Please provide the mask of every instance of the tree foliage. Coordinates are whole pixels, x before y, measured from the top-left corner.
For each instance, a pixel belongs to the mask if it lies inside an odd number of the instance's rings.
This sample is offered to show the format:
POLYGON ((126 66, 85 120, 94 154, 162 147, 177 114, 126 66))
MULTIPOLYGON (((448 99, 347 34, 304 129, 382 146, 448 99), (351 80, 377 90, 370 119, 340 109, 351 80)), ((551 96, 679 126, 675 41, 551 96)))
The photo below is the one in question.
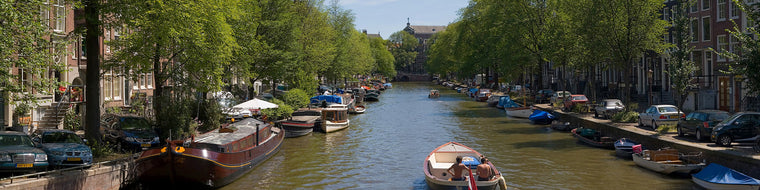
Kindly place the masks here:
POLYGON ((388 41, 381 38, 370 38, 369 41, 370 48, 374 59, 375 64, 373 67, 373 73, 377 73, 389 78, 394 78, 397 73, 394 66, 394 57, 388 49, 388 41))
POLYGON ((694 4, 696 1, 686 0, 679 0, 679 4, 684 6, 679 6, 673 22, 673 31, 672 33, 675 39, 675 45, 668 51, 669 56, 668 61, 669 63, 667 72, 670 78, 673 88, 679 96, 678 97, 678 107, 682 107, 686 97, 688 88, 696 85, 692 83, 691 77, 698 68, 695 63, 691 61, 690 56, 694 48, 691 44, 693 37, 690 32, 690 20, 688 16, 688 11, 690 6, 685 6, 694 4))
POLYGON ((418 40, 414 36, 410 34, 405 31, 399 31, 394 33, 390 36, 389 40, 391 44, 391 52, 395 59, 395 69, 400 70, 412 64, 418 53, 415 50, 419 44, 418 40))

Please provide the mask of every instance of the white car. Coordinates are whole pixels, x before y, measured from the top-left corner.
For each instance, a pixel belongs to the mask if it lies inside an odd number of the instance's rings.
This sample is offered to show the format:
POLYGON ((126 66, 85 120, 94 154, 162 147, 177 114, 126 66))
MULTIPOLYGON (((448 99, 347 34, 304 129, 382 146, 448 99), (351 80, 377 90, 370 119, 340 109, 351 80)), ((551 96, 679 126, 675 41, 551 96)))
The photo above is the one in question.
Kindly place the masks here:
POLYGON ((550 99, 551 106, 552 105, 554 105, 556 103, 563 103, 565 97, 569 96, 572 94, 568 91, 555 91, 552 95, 550 99))
POLYGON ((647 126, 651 126, 653 130, 656 130, 659 126, 664 124, 673 125, 677 125, 678 121, 685 116, 684 112, 680 111, 676 106, 670 105, 653 105, 648 108, 642 113, 640 113, 639 118, 638 125, 641 127, 647 126))

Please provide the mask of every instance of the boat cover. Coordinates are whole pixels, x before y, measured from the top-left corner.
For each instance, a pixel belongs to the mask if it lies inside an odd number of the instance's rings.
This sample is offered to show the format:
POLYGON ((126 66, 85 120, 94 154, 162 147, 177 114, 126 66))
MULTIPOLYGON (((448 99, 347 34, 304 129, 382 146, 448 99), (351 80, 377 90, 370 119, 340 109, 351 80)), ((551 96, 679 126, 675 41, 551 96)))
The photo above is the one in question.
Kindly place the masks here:
POLYGON ((333 103, 342 104, 342 97, 337 95, 319 95, 311 98, 310 101, 311 104, 317 104, 322 102, 323 101, 330 103, 333 103))
POLYGON ((529 120, 530 120, 536 123, 549 123, 556 118, 555 116, 547 112, 540 110, 537 109, 533 111, 533 113, 529 116, 529 120))
POLYGON ((750 177, 744 174, 718 164, 712 163, 703 169, 698 173, 693 175, 693 177, 709 182, 713 183, 722 184, 750 185, 760 185, 760 180, 750 177))
POLYGON ((386 83, 382 85, 385 87, 392 87, 392 84, 390 83, 386 83))
POLYGON ((499 107, 508 108, 523 107, 521 106, 512 100, 511 100, 510 96, 506 95, 508 96, 504 96, 500 97, 498 105, 499 107))
POLYGON ((470 88, 467 90, 471 93, 469 94, 476 94, 477 93, 479 89, 477 88, 470 88))
POLYGON ((472 169, 476 169, 477 167, 480 163, 479 159, 471 156, 465 156, 464 158, 463 156, 462 163, 465 165, 471 168, 472 169))

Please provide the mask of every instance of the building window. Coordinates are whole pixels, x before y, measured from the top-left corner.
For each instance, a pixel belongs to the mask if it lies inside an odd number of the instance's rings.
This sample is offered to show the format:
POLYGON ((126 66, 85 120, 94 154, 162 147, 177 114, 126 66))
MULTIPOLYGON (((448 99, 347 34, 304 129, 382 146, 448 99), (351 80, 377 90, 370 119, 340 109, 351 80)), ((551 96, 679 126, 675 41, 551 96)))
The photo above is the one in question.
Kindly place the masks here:
POLYGON ((730 52, 738 54, 739 53, 740 53, 739 41, 735 38, 731 37, 733 38, 729 38, 730 52))
POLYGON ((54 4, 55 18, 56 23, 55 26, 54 31, 57 32, 65 32, 66 17, 65 2, 64 0, 56 0, 56 3, 54 4))
POLYGON ((111 88, 112 88, 112 92, 111 97, 113 97, 114 100, 121 100, 121 96, 122 80, 120 76, 114 75, 113 78, 113 80, 111 88))
POLYGON ((40 14, 41 24, 44 26, 49 27, 50 25, 50 6, 48 2, 49 1, 44 1, 42 6, 40 8, 40 14))
POLYGON ((106 53, 110 53, 110 46, 108 45, 108 41, 109 42, 111 38, 110 31, 111 30, 107 29, 105 31, 104 39, 104 43, 103 43, 105 48, 104 48, 106 53))
POLYGON ((145 86, 146 79, 145 81, 146 75, 144 73, 142 74, 140 74, 139 79, 139 84, 141 89, 146 89, 146 84, 145 86))
POLYGON ((717 7, 716 11, 717 17, 717 21, 724 21, 726 18, 726 14, 727 8, 726 1, 728 0, 718 0, 717 3, 718 6, 717 7))
POLYGON ((663 20, 668 21, 670 20, 670 12, 668 7, 664 7, 666 8, 663 8, 663 20))
POLYGON ((702 10, 708 10, 710 7, 711 0, 702 0, 702 10))
POLYGON ((703 74, 709 77, 712 75, 712 55, 711 53, 706 51, 704 57, 705 55, 705 62, 703 74))
POLYGON ((696 0, 695 1, 695 2, 691 4, 690 9, 692 13, 697 12, 698 10, 698 2, 696 2, 696 0))
MULTIPOLYGON (((717 52, 721 52, 725 50, 728 51, 728 43, 726 37, 726 35, 718 35, 717 38, 718 47, 717 52)), ((717 58, 718 61, 725 61, 725 57, 718 55, 717 58)))
POLYGON ((710 41, 711 39, 711 34, 710 21, 710 17, 703 17, 702 20, 702 40, 705 41, 710 41))
POLYGON ((698 25, 699 20, 695 19, 692 19, 691 22, 691 28, 692 42, 697 42, 699 39, 699 29, 698 31, 699 25, 698 25))
POLYGON ((80 53, 80 58, 82 59, 86 59, 87 54, 85 53, 87 53, 86 44, 86 39, 83 35, 82 37, 81 35, 80 40, 81 38, 80 43, 80 48, 81 46, 80 53))
POLYGON ((732 1, 730 4, 732 6, 730 6, 731 8, 730 13, 731 17, 729 18, 734 19, 738 19, 740 14, 740 10, 738 6, 732 1))
POLYGON ((104 100, 108 101, 111 100, 113 80, 113 75, 111 71, 109 71, 105 73, 103 77, 103 96, 104 100))
POLYGON ((146 84, 148 89, 152 89, 153 87, 153 74, 149 72, 146 75, 146 84))

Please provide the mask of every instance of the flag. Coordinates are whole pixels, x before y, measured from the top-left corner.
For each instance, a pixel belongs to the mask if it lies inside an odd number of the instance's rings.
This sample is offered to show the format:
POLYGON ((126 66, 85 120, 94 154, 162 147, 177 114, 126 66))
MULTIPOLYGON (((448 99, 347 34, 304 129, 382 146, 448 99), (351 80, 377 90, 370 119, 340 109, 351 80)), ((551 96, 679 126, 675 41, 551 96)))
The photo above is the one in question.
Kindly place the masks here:
POLYGON ((469 178, 468 183, 468 189, 471 190, 477 190, 477 185, 476 183, 477 179, 475 179, 472 172, 470 168, 468 167, 469 178))

